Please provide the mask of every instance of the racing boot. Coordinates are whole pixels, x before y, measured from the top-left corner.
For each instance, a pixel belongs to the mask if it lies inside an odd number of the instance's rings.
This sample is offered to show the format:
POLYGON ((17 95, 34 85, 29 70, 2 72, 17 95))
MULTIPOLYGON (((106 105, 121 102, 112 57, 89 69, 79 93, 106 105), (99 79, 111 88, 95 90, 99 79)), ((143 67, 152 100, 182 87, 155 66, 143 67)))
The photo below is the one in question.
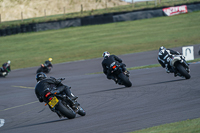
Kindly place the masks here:
POLYGON ((117 78, 113 76, 112 78, 115 82, 117 84, 118 83, 118 79, 117 78))

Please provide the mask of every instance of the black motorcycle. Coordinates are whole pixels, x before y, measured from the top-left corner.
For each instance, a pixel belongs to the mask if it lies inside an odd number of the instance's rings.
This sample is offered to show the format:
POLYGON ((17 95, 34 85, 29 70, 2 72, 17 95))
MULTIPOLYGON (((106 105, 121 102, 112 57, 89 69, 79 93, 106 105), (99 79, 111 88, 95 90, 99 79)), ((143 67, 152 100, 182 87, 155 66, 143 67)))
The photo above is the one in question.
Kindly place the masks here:
POLYGON ((118 79, 117 83, 120 85, 124 85, 126 87, 131 87, 132 85, 132 84, 129 79, 130 74, 123 72, 122 66, 119 66, 121 65, 116 62, 113 62, 110 66, 109 70, 111 71, 111 75, 112 74, 118 79))
MULTIPOLYGON (((56 113, 57 113, 57 114, 60 118, 63 117, 67 117, 68 119, 72 119, 76 117, 76 114, 78 114, 85 117, 86 113, 83 109, 79 104, 76 106, 72 106, 74 105, 73 102, 77 102, 78 101, 74 101, 70 99, 71 98, 65 95, 67 94, 62 93, 57 90, 49 90, 49 88, 48 88, 43 92, 45 92, 44 95, 44 102, 46 102, 45 106, 48 105, 51 110, 52 111, 56 113)), ((60 79, 61 81, 65 79, 60 79)))
POLYGON ((42 63, 38 69, 37 69, 36 73, 42 72, 47 73, 49 73, 50 72, 52 67, 49 67, 43 64, 42 63))
POLYGON ((190 79, 190 77, 191 77, 189 73, 190 73, 189 65, 186 61, 184 56, 180 55, 173 55, 173 56, 170 62, 170 66, 174 69, 174 73, 175 72, 177 76, 184 77, 186 79, 190 79))

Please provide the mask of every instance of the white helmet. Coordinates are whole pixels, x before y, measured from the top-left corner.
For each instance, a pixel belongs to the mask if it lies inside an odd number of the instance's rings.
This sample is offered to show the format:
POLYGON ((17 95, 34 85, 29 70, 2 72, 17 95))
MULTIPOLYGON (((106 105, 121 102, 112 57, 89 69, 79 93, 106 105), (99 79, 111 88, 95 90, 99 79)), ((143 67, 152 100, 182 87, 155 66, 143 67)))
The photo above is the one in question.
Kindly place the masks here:
POLYGON ((10 64, 11 62, 9 59, 7 63, 10 64))
POLYGON ((162 45, 159 49, 159 53, 161 50, 165 50, 167 49, 163 46, 162 45))
POLYGON ((105 58, 106 56, 110 56, 110 53, 106 51, 101 55, 105 58))

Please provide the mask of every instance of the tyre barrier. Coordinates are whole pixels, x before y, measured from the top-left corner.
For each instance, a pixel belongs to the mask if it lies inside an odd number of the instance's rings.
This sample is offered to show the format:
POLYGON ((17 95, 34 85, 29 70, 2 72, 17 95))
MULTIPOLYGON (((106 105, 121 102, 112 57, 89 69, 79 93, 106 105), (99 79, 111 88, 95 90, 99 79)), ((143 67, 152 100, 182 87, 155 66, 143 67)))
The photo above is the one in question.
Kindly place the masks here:
POLYGON ((29 24, 27 25, 21 25, 17 27, 8 27, 4 29, 0 29, 0 37, 3 36, 7 36, 21 33, 34 32, 36 31, 36 24, 29 24))

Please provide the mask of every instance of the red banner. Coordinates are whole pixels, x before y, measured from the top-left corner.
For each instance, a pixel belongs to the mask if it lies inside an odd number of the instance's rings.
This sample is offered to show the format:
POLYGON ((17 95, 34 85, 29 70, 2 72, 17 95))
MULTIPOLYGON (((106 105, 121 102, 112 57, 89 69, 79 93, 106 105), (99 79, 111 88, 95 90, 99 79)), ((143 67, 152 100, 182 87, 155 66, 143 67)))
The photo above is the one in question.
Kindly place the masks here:
POLYGON ((168 16, 177 15, 175 14, 187 13, 188 11, 187 10, 187 6, 186 5, 182 5, 182 6, 171 7, 167 8, 163 8, 163 12, 168 16))

